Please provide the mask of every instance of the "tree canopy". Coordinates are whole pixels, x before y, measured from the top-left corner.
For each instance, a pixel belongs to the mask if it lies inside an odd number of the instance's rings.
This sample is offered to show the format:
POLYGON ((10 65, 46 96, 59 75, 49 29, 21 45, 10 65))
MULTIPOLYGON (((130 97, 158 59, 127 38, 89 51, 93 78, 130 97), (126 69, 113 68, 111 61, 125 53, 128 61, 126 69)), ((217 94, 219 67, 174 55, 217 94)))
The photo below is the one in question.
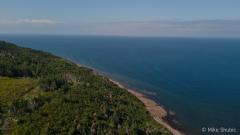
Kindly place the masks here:
POLYGON ((0 102, 0 134, 10 134, 14 135, 23 134, 69 134, 73 135, 78 134, 92 134, 96 135, 115 134, 123 135, 136 134, 172 134, 166 128, 156 123, 145 108, 143 103, 137 98, 125 90, 112 83, 108 78, 94 74, 92 69, 78 66, 74 63, 46 52, 31 49, 17 46, 13 44, 0 41, 0 81, 2 81, 0 88, 1 99, 0 102))

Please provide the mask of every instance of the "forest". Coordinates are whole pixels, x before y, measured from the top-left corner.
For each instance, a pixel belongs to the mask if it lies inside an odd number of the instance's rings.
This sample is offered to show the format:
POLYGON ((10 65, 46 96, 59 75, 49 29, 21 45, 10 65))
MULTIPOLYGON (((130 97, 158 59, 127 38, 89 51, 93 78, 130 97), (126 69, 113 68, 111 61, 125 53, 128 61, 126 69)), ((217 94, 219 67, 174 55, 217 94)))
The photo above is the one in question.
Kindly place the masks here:
POLYGON ((142 135, 168 135, 172 134, 164 127, 156 123, 145 108, 143 103, 139 99, 132 95, 124 89, 111 82, 108 78, 97 74, 91 69, 85 67, 81 67, 72 62, 46 52, 18 46, 14 44, 0 41, 0 135, 26 135, 30 134, 35 135, 78 135, 142 135))

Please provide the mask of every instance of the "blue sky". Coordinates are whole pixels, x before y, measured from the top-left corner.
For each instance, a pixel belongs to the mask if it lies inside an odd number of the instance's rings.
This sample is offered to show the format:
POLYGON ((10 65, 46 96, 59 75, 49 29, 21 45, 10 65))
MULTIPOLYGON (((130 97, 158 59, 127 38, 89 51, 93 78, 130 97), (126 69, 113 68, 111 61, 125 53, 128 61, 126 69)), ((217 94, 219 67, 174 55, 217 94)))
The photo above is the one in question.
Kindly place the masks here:
POLYGON ((169 37, 209 37, 240 38, 240 0, 203 0, 199 1, 185 0, 106 0, 93 1, 89 0, 42 0, 38 1, 32 0, 0 0, 0 33, 12 33, 35 34, 70 34, 93 35, 106 35, 129 36, 146 36, 169 37))

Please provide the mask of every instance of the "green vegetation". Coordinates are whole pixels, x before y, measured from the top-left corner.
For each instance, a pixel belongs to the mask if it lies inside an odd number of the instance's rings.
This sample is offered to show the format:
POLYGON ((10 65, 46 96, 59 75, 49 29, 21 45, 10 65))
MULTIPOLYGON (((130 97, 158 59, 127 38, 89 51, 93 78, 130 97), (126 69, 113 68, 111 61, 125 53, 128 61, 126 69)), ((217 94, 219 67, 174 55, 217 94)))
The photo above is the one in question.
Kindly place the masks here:
POLYGON ((20 47, 0 40, 0 99, 0 134, 10 134, 14 135, 25 134, 67 134, 71 135, 78 134, 92 134, 96 135, 115 134, 125 135, 130 134, 170 134, 167 129, 155 122, 149 115, 142 102, 125 90, 112 83, 108 78, 93 74, 93 70, 78 66, 74 63, 42 51, 37 51, 32 49, 20 47))
POLYGON ((34 88, 36 84, 36 81, 31 80, 26 78, 14 78, 4 77, 0 76, 0 103, 8 104, 9 102, 14 100, 19 99, 25 94, 34 88))

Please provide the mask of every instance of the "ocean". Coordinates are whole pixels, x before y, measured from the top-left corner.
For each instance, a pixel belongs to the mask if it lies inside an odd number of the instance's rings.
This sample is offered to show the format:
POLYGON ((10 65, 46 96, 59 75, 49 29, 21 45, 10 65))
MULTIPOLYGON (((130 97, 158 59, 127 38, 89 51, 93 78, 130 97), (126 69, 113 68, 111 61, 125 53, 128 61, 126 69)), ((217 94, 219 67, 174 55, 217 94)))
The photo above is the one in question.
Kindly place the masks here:
POLYGON ((66 59, 91 68, 96 72, 108 77, 121 83, 128 88, 133 89, 146 95, 147 97, 164 106, 166 111, 171 111, 173 115, 168 114, 168 121, 176 128, 189 134, 211 134, 216 131, 210 129, 219 129, 218 134, 240 134, 240 47, 240 39, 224 39, 190 38, 168 38, 146 37, 125 37, 103 36, 64 35, 31 35, 9 34, 0 34, 0 39, 20 46, 48 52, 66 59), (229 133, 229 128, 237 132, 229 133))

